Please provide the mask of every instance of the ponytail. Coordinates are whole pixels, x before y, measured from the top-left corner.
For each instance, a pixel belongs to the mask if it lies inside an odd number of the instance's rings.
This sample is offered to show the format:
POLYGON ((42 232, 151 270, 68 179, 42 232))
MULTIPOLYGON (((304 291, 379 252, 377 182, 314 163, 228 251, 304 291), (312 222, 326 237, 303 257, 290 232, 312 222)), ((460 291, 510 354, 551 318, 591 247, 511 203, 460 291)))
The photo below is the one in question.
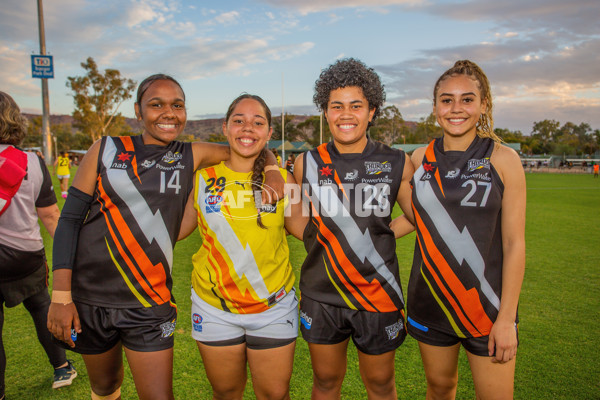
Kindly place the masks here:
MULTIPOLYGON (((260 204, 260 197, 256 198, 261 195, 263 184, 263 172, 264 166, 266 162, 267 153, 267 149, 265 146, 261 151, 255 161, 253 166, 251 180, 252 189, 255 202, 255 204, 260 204)), ((260 208, 257 208, 257 224, 260 228, 264 229, 268 228, 262 223, 261 217, 261 213, 260 208)))

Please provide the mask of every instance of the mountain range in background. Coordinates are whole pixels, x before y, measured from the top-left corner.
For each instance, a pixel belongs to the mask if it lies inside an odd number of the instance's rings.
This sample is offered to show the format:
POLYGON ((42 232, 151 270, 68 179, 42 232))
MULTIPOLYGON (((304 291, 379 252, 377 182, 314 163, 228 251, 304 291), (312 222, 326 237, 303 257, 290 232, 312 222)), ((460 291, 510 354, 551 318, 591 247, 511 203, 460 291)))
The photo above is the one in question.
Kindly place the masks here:
MULTIPOLYGON (((191 135, 201 140, 206 140, 212 134, 221 134, 223 118, 215 118, 213 119, 187 120, 186 126, 182 134, 191 135)), ((50 115, 50 125, 68 124, 73 125, 74 120, 71 115, 50 115)), ((135 118, 125 118, 125 123, 130 126, 133 132, 141 132, 141 125, 135 118)), ((300 115, 293 118, 292 122, 295 124, 301 123, 311 116, 300 115)), ((29 121, 41 115, 22 113, 29 121)), ((73 128, 73 134, 77 131, 73 128)))

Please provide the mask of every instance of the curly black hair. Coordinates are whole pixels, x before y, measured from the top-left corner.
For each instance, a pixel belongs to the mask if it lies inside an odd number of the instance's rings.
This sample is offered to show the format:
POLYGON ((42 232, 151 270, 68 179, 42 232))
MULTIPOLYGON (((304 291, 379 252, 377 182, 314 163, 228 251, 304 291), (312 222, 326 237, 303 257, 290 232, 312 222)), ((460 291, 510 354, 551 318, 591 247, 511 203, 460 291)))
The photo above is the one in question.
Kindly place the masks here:
POLYGON ((366 66, 362 61, 352 58, 338 60, 327 68, 323 70, 315 83, 315 93, 313 97, 313 101, 319 110, 323 111, 327 109, 331 91, 342 88, 355 86, 361 88, 368 102, 370 109, 375 108, 375 112, 372 119, 371 124, 375 119, 384 103, 386 97, 384 87, 378 75, 373 69, 366 66))

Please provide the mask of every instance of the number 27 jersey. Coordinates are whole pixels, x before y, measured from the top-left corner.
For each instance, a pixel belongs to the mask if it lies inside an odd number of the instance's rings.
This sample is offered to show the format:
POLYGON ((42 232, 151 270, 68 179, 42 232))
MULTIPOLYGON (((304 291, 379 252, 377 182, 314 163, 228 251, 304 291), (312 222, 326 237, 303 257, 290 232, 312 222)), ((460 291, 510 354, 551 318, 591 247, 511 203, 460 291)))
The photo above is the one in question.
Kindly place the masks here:
POLYGON ((499 311, 502 276, 501 212, 503 185, 489 158, 496 144, 492 139, 477 137, 465 152, 443 151, 443 139, 436 139, 429 144, 420 167, 416 171, 411 182, 413 188, 412 199, 417 235, 412 269, 408 289, 407 307, 409 323, 418 329, 427 330, 431 328, 461 337, 479 337, 488 335, 499 311))

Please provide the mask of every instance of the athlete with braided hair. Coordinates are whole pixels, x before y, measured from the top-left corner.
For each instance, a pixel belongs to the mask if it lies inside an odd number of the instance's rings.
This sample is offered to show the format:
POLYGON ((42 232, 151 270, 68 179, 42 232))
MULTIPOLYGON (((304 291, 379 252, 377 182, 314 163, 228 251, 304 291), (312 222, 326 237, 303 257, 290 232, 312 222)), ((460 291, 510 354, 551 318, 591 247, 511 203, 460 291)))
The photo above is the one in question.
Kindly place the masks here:
MULTIPOLYGON (((263 187, 263 168, 268 151, 266 145, 272 133, 270 110, 262 99, 256 95, 243 94, 233 101, 226 114, 223 130, 231 149, 230 159, 212 167, 196 172, 194 194, 188 203, 180 237, 186 237, 198 225, 203 239, 201 249, 193 256, 192 291, 192 336, 196 340, 215 398, 241 398, 246 384, 246 369, 249 365, 254 391, 258 399, 289 399, 289 389, 298 324, 297 300, 293 286, 295 278, 289 259, 286 229, 299 239, 308 219, 302 217, 298 193, 290 202, 291 214, 286 209, 286 199, 282 199, 275 204, 263 205, 255 195, 263 187)), ((293 176, 284 169, 268 166, 280 173, 289 187, 295 184, 293 176)))
POLYGON ((478 399, 513 399, 515 360, 518 345, 517 308, 525 267, 525 241, 524 237, 526 194, 524 171, 516 151, 502 145, 493 131, 492 98, 488 79, 479 66, 468 60, 460 60, 440 77, 434 87, 433 111, 444 135, 432 141, 428 146, 415 150, 412 160, 416 172, 411 182, 413 189, 412 199, 417 237, 407 299, 408 333, 418 340, 427 380, 427 399, 453 399, 456 395, 458 354, 461 344, 466 350, 478 399))
MULTIPOLYGON (((135 112, 143 127, 142 135, 127 137, 104 137, 94 143, 83 159, 72 184, 57 227, 53 251, 53 290, 47 325, 54 336, 74 351, 81 353, 89 375, 92 399, 120 400, 120 388, 123 378, 123 350, 127 357, 139 398, 144 400, 173 399, 172 381, 174 333, 177 320, 177 307, 171 291, 172 285, 173 252, 188 198, 193 188, 194 170, 229 159, 229 147, 215 144, 179 142, 175 139, 183 132, 187 119, 184 93, 178 82, 170 76, 157 74, 144 79, 138 88, 135 112)), ((284 185, 280 174, 270 172, 275 182, 284 185)), ((271 155, 270 163, 275 165, 275 158, 271 155)))

